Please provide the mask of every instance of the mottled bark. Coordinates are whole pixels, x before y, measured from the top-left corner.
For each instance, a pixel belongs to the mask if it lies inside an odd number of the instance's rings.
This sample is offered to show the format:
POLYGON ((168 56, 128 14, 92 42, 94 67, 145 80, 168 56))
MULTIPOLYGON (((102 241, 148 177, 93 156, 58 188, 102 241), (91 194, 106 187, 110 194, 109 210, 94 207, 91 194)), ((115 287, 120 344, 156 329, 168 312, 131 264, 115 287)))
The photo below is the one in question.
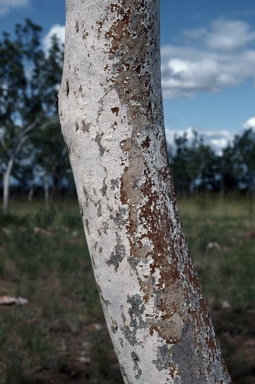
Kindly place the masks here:
POLYGON ((160 74, 159 19, 159 0, 67 0, 67 16, 64 72, 59 97, 59 107, 62 130, 68 149, 77 189, 81 213, 98 288, 109 330, 119 362, 125 383, 161 384, 166 383, 202 384, 207 383, 229 383, 230 379, 223 362, 210 318, 188 250, 177 207, 167 156, 164 128, 160 74))

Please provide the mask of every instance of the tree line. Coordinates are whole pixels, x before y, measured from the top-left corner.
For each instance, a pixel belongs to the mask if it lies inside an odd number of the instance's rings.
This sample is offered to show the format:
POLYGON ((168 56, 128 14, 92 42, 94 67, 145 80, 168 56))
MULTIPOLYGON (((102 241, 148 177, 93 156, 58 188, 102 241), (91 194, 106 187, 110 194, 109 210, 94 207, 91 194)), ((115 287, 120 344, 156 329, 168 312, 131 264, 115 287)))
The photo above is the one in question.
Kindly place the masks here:
POLYGON ((169 158, 175 186, 177 193, 184 195, 193 195, 201 191, 219 192, 222 196, 230 192, 245 192, 251 195, 255 192, 255 163, 254 159, 255 149, 255 134, 254 129, 250 128, 235 136, 232 142, 228 143, 221 153, 216 153, 209 144, 205 144, 204 137, 200 135, 194 130, 192 140, 188 139, 187 134, 175 136, 173 145, 169 146, 169 158))
MULTIPOLYGON (((10 189, 16 185, 22 191, 26 191, 31 201, 36 187, 44 190, 45 202, 48 205, 55 191, 62 189, 75 190, 66 148, 61 133, 57 108, 57 93, 60 85, 63 65, 64 49, 63 45, 56 36, 52 36, 49 50, 45 52, 41 43, 42 28, 28 19, 22 24, 17 24, 13 36, 3 32, 0 42, 0 172, 2 176, 2 182, 0 186, 3 192, 3 211, 8 212, 10 189)), ((224 148, 221 154, 217 154, 209 145, 205 144, 203 136, 194 131, 193 139, 189 141, 187 135, 176 135, 173 144, 169 146, 169 157, 177 194, 192 195, 202 191, 208 191, 219 192, 223 195, 232 191, 244 191, 253 194, 255 187, 255 164, 254 160, 255 146, 255 132, 251 129, 247 129, 224 148)))

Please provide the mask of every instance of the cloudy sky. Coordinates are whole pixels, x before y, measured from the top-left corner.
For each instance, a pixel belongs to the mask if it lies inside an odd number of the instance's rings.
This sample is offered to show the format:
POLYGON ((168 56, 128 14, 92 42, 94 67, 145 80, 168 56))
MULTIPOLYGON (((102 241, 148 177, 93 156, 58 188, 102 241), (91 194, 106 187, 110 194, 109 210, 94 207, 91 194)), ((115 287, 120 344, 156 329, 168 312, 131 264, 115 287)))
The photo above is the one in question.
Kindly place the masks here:
MULTIPOLYGON (((234 134, 241 134, 245 128, 251 127, 255 128, 255 107, 254 103, 255 95, 255 0, 161 0, 161 30, 162 80, 164 103, 165 124, 168 140, 172 138, 175 132, 182 132, 187 131, 189 136, 193 128, 203 134, 215 148, 222 148, 234 134)), ((0 34, 4 31, 13 33, 15 23, 22 22, 26 17, 43 27, 43 43, 46 48, 50 34, 57 33, 63 40, 64 36, 65 10, 65 0, 0 0, 0 34)))

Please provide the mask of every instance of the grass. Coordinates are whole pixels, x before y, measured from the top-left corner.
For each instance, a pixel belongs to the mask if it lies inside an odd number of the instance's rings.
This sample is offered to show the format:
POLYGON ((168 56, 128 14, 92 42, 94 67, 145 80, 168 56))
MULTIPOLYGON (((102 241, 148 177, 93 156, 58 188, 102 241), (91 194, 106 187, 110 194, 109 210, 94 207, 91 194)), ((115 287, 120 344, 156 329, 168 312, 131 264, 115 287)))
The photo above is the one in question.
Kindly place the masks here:
POLYGON ((200 281, 203 287, 203 291, 210 301, 211 298, 223 300, 227 300, 233 308, 244 309, 250 307, 255 307, 255 281, 254 277, 255 269, 255 219, 250 209, 250 201, 241 198, 230 199, 223 202, 221 200, 203 197, 203 205, 201 202, 201 198, 197 200, 179 200, 179 206, 184 228, 192 255, 199 274, 200 281), (217 244, 213 249, 209 250, 207 246, 211 243, 217 244))
MULTIPOLYGON (((29 202, 14 200, 11 207, 11 214, 7 216, 0 216, 0 294, 5 294, 25 297, 30 301, 26 306, 0 306, 0 384, 40 384, 85 383, 94 384, 123 383, 106 328, 95 284, 85 240, 77 203, 69 200, 58 201, 47 211, 40 201, 29 202)), ((254 345, 255 269, 255 240, 252 236, 255 232, 255 220, 252 213, 251 202, 240 198, 221 200, 204 196, 196 199, 179 200, 179 206, 185 232, 204 292, 210 307, 217 334, 223 347, 223 352, 235 384, 254 384, 253 360, 255 355, 251 345, 254 345), (208 250, 208 243, 217 243, 218 247, 208 250)))

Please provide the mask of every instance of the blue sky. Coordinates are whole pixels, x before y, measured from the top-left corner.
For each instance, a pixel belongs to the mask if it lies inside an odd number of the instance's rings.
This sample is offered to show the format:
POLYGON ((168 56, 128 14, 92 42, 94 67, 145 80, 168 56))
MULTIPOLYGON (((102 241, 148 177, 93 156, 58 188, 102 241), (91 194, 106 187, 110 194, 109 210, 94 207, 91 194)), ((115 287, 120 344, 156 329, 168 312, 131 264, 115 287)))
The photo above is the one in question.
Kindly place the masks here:
MULTIPOLYGON (((203 134, 208 142, 217 149, 222 148, 234 134, 241 134, 244 128, 251 127, 255 128, 255 112, 254 107, 255 85, 255 0, 161 0, 161 28, 162 80, 164 103, 165 124, 168 140, 172 138, 174 133, 187 131, 190 136, 192 128, 203 134)), ((0 33, 4 31, 13 32, 15 24, 29 18, 35 23, 43 27, 44 44, 47 44, 47 38, 54 32, 63 38, 64 34, 65 14, 65 0, 0 0, 0 33)))

